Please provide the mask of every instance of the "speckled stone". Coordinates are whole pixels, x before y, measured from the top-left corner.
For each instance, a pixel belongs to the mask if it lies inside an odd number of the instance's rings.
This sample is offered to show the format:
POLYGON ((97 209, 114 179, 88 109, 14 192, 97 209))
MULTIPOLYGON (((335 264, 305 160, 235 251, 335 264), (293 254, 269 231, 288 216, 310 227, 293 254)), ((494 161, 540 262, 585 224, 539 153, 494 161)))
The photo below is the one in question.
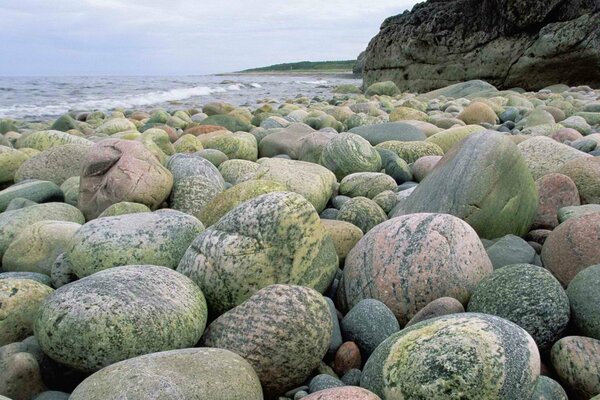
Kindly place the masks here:
POLYGON ((340 325, 340 322, 338 318, 338 313, 333 302, 329 297, 324 297, 328 305, 331 317, 332 323, 332 330, 331 341, 327 352, 327 356, 331 357, 335 356, 338 349, 343 343, 340 325))
POLYGON ((260 166, 258 163, 246 160, 235 159, 226 161, 219 165, 219 171, 223 177, 225 181, 234 185, 235 185, 248 179, 249 177, 254 175, 260 166))
POLYGON ((72 400, 88 400, 95 399, 112 400, 185 399, 238 400, 263 400, 263 395, 259 379, 249 363, 237 354, 223 349, 205 348, 190 348, 149 354, 122 361, 104 368, 87 378, 75 389, 70 398, 72 400))
POLYGON ((600 157, 585 157, 572 160, 562 166, 558 171, 558 172, 567 176, 573 180, 578 189, 582 204, 596 204, 600 203, 600 157))
POLYGON ((159 265, 173 269, 177 267, 184 253, 195 238, 205 230, 202 223, 192 216, 173 210, 160 210, 152 213, 141 213, 129 214, 113 217, 98 218, 85 224, 74 235, 68 248, 66 257, 74 273, 81 278, 106 269, 122 265, 141 264, 159 265))
POLYGON ((400 330, 400 326, 393 313, 385 304, 380 301, 373 299, 364 299, 356 304, 346 315, 342 320, 341 326, 344 339, 356 342, 364 354, 366 358, 376 349, 378 345, 390 336, 400 330))
POLYGON ((10 245, 17 236, 31 225, 37 222, 46 220, 65 221, 83 224, 85 220, 81 212, 76 208, 70 205, 62 203, 44 203, 2 213, 0 213, 0 257, 2 257, 10 245))
POLYGON ((493 239, 509 234, 521 236, 528 232, 537 209, 538 197, 533 179, 523 159, 515 145, 503 135, 490 131, 476 132, 450 150, 427 177, 419 185, 409 197, 400 203, 393 212, 393 216, 397 216, 422 212, 434 212, 451 214, 469 223, 482 238, 493 239))
POLYGON ((387 220, 387 215, 379 205, 372 200, 365 197, 354 197, 343 205, 340 209, 336 219, 350 223, 358 227, 365 233, 387 220))
POLYGON ((321 222, 333 240, 336 252, 341 263, 350 251, 363 236, 361 229, 354 225, 348 222, 336 220, 323 219, 321 222))
POLYGON ((333 369, 336 373, 341 376, 351 369, 359 369, 362 364, 362 360, 360 350, 356 344, 351 341, 347 341, 341 345, 337 352, 335 356, 333 369))
POLYGON ((297 284, 313 288, 323 293, 332 282, 338 267, 338 260, 333 241, 322 224, 313 206, 301 196, 295 193, 274 192, 259 196, 236 207, 194 240, 182 258, 177 270, 191 278, 201 287, 207 299, 211 315, 217 316, 243 302, 263 287, 278 283, 297 284))
POLYGON ((14 176, 19 167, 29 158, 25 153, 4 145, 0 145, 0 184, 12 183, 14 179, 14 176))
POLYGON ((533 136, 517 145, 531 173, 536 180, 549 173, 557 172, 564 174, 560 170, 563 165, 571 160, 579 158, 589 158, 590 156, 583 152, 544 136, 533 136))
POLYGON ((30 148, 35 149, 41 152, 54 147, 69 144, 79 144, 89 146, 93 144, 91 141, 84 138, 72 135, 68 133, 54 130, 47 130, 43 131, 38 131, 24 134, 17 139, 15 147, 19 149, 24 148, 30 148))
POLYGON ((490 245, 486 247, 486 251, 493 265, 494 269, 498 269, 507 265, 522 263, 533 263, 536 253, 535 251, 526 241, 519 237, 514 235, 506 235, 496 241, 490 245))
POLYGON ((207 149, 215 149, 224 153, 230 160, 235 159, 239 159, 251 161, 256 161, 258 156, 258 146, 256 138, 248 132, 236 132, 230 135, 217 136, 210 139, 203 145, 207 149))
POLYGON ((206 302, 201 291, 190 279, 168 268, 148 265, 132 265, 101 271, 58 289, 41 304, 34 327, 35 336, 44 352, 54 360, 78 370, 92 372, 119 361, 149 353, 193 346, 197 343, 203 333, 207 318, 206 302))
POLYGON ((462 304, 466 304, 472 292, 481 280, 492 272, 492 265, 475 231, 462 220, 447 214, 414 214, 395 218, 381 224, 365 235, 349 253, 346 260, 343 277, 338 290, 338 303, 342 309, 350 309, 361 300, 367 298, 374 298, 383 302, 393 311, 401 325, 405 324, 422 308, 434 300, 445 296, 457 298, 462 304))
POLYGON ((19 209, 27 207, 38 204, 37 202, 26 199, 24 198, 19 197, 12 199, 7 206, 5 210, 6 211, 10 211, 19 209))
POLYGON ((52 202, 52 201, 61 202, 64 200, 64 195, 59 186, 52 182, 32 179, 30 180, 20 182, 0 191, 0 212, 4 212, 11 201, 16 198, 25 198, 37 203, 52 202))
POLYGON ((556 342, 552 348, 551 354, 552 364, 562 382, 577 393, 583 398, 590 398, 600 393, 600 341, 596 339, 579 336, 568 336, 556 342))
POLYGON ((449 297, 441 297, 431 302, 417 313, 405 326, 405 328, 415 324, 429 319, 452 314, 464 313, 465 310, 462 304, 456 299, 449 297))
POLYGON ((499 316, 515 323, 527 331, 533 338, 541 351, 547 351, 561 335, 568 325, 570 316, 569 300, 562 286, 550 272, 543 268, 527 264, 518 264, 504 267, 496 270, 489 276, 483 279, 473 293, 468 305, 468 311, 483 313, 499 316))
POLYGON ((494 316, 483 314, 464 313, 450 315, 424 321, 405 329, 390 337, 377 348, 365 365, 360 385, 385 399, 494 399, 512 400, 517 399, 529 399, 533 393, 540 370, 540 356, 533 340, 526 331, 511 322, 494 316))
POLYGON ((202 340, 203 345, 231 350, 245 358, 254 368, 264 388, 266 397, 274 397, 302 384, 319 364, 326 353, 331 339, 332 322, 326 301, 319 293, 310 288, 290 285, 272 285, 258 291, 244 303, 222 315, 209 325, 202 340))
POLYGON ((321 164, 333 172, 339 181, 349 174, 359 172, 378 172, 382 166, 382 161, 379 153, 375 150, 367 140, 353 133, 341 133, 327 143, 321 156, 321 164))
POLYGON ((67 179, 60 187, 61 190, 64 194, 64 198, 65 198, 64 202, 70 205, 74 206, 78 205, 79 198, 80 180, 80 176, 75 176, 67 179))
POLYGON ((465 126, 461 126, 451 127, 435 134, 426 139, 428 143, 436 144, 444 153, 448 151, 463 139, 477 132, 480 132, 486 129, 479 125, 467 125, 465 126))
POLYGON ((51 280, 47 275, 39 273, 31 272, 4 272, 0 274, 0 279, 30 279, 38 282, 51 287, 51 280))
POLYGON ((543 176, 536 181, 536 186, 539 196, 539 203, 537 212, 532 227, 534 229, 553 229, 559 225, 558 214, 559 209, 568 206, 579 206, 580 200, 578 190, 574 182, 568 177, 562 174, 552 173, 543 176))
POLYGON ((569 284, 567 290, 567 294, 570 302, 572 314, 572 321, 583 335, 600 340, 600 264, 585 268, 577 274, 569 284))
POLYGON ((559 383, 552 379, 548 377, 544 376, 540 376, 537 381, 535 388, 534 394, 532 395, 531 400, 568 400, 568 397, 565 391, 559 383))
POLYGON ((359 369, 352 369, 347 372, 341 377, 342 382, 349 386, 359 386, 362 373, 363 372, 359 369))
POLYGON ((51 267, 50 278, 52 288, 58 288, 74 281, 79 278, 73 272, 71 264, 65 259, 66 253, 61 253, 56 259, 53 263, 51 267))
POLYGON ((565 286, 573 279, 578 272, 589 266, 600 263, 600 246, 598 246, 598 239, 600 236, 600 212, 569 219, 560 225, 550 233, 543 246, 541 256, 544 266, 553 273, 560 282, 565 286))
POLYGON ((375 148, 380 155, 382 162, 382 167, 386 174, 392 177, 399 185, 407 181, 411 181, 413 178, 411 170, 407 162, 401 158, 394 152, 390 150, 382 148, 377 147, 375 148))
POLYGON ((33 323, 37 312, 43 300, 53 292, 53 289, 39 282, 28 279, 0 279, 0 346, 23 340, 33 332, 33 323))
POLYGON ((327 374, 319 374, 312 378, 309 384, 309 393, 313 393, 332 388, 341 387, 345 384, 338 379, 327 374))
POLYGON ((326 389, 312 394, 302 399, 306 400, 375 400, 380 400, 380 397, 365 389, 357 387, 347 386, 343 387, 326 389))
POLYGON ((21 181, 27 179, 35 179, 51 181, 58 185, 62 185, 66 179, 75 176, 79 176, 90 147, 89 145, 73 144, 69 144, 51 148, 32 157, 23 163, 19 168, 15 174, 15 181, 21 181))
POLYGON ((341 180, 339 190, 339 194, 351 197, 365 197, 372 199, 383 191, 390 190, 394 190, 397 186, 396 181, 388 175, 376 172, 361 172, 348 175, 341 180))
POLYGON ((600 213, 600 204, 586 204, 588 205, 570 206, 564 207, 558 210, 558 220, 560 224, 571 218, 579 217, 579 216, 596 213, 600 213))
POLYGON ((46 390, 46 386, 43 381, 39 363, 43 356, 26 344, 26 340, 19 342, 14 342, 0 347, 0 398, 4 398, 2 395, 10 396, 11 400, 29 400, 37 396, 37 394, 46 390))
POLYGON ((110 217, 124 215, 129 214, 140 213, 151 212, 150 208, 143 204, 131 202, 120 202, 114 204, 110 206, 101 213, 98 218, 106 217, 110 217))
POLYGON ((438 145, 424 141, 412 142, 389 141, 376 145, 377 148, 390 150, 396 154, 405 161, 410 164, 424 156, 440 156, 444 154, 443 150, 438 145))

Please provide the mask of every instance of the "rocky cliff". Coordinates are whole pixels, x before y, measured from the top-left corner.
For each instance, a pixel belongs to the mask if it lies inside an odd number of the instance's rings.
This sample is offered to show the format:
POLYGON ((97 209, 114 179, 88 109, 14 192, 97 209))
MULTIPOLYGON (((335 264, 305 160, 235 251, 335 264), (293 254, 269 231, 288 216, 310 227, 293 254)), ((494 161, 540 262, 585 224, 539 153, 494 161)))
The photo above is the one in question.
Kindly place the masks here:
POLYGON ((472 79, 483 79, 501 88, 522 87, 526 89, 538 89, 556 83, 574 85, 583 84, 600 87, 600 0, 430 0, 416 5, 412 10, 385 20, 378 35, 372 39, 366 51, 363 75, 366 86, 376 81, 393 80, 401 89, 421 92, 472 79))

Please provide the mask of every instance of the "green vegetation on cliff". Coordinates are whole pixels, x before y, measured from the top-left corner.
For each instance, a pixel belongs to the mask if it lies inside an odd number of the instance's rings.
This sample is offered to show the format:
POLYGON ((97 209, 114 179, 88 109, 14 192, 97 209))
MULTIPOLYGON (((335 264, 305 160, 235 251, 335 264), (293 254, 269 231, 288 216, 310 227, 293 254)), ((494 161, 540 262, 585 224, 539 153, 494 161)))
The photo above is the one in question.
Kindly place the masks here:
POLYGON ((239 72, 244 73, 267 72, 278 72, 301 71, 316 71, 339 72, 346 72, 352 70, 357 60, 345 60, 343 61, 321 61, 317 62, 305 61, 293 63, 287 63, 279 64, 263 67, 244 70, 239 72))

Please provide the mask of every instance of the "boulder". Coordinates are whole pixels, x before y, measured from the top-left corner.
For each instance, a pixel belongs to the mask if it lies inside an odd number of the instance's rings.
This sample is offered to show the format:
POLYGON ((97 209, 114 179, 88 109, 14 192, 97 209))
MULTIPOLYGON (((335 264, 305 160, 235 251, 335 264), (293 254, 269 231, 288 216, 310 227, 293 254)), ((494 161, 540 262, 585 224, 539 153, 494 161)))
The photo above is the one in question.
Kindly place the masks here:
POLYGON ((24 153, 7 146, 0 145, 0 185, 13 182, 15 174, 23 163, 28 159, 28 156, 24 153))
POLYGON ((328 348, 331 338, 332 322, 328 307, 324 297, 314 290, 306 287, 290 285, 272 285, 259 290, 246 301, 222 315, 209 325, 202 339, 204 346, 227 349, 245 358, 254 368, 262 384, 267 399, 283 395, 286 391, 302 384, 319 365, 328 348))
POLYGON ((351 197, 365 197, 372 199, 379 194, 387 190, 394 190, 397 186, 396 181, 388 175, 382 173, 372 172, 360 172, 348 175, 341 180, 339 188, 339 194, 351 197))
POLYGON ((93 144, 90 140, 64 132, 52 130, 45 131, 38 131, 25 134, 18 138, 15 146, 17 149, 26 148, 34 149, 42 152, 53 147, 69 144, 78 144, 86 146, 90 146, 93 144))
POLYGON ((600 204, 600 157, 585 157, 572 160, 559 167, 558 172, 567 176, 573 180, 578 189, 582 204, 600 204))
POLYGON ((150 213, 151 211, 147 206, 142 204, 131 202, 120 202, 112 205, 107 208, 100 214, 98 218, 119 216, 122 215, 140 213, 150 213))
POLYGON ((534 181, 517 147, 507 137, 489 131, 472 134, 444 155, 435 168, 416 188, 412 194, 398 205, 392 212, 394 216, 423 212, 436 212, 452 214, 468 222, 482 238, 492 239, 509 234, 521 236, 528 232, 537 211, 538 196, 534 181))
POLYGON ((568 400, 567 394, 560 384, 556 381, 546 376, 539 376, 538 380, 537 380, 534 393, 531 398, 531 400, 568 400))
POLYGON ((298 159, 300 149, 303 143, 303 138, 315 132, 315 130, 306 124, 300 123, 291 123, 288 127, 275 130, 259 141, 259 157, 273 157, 280 154, 286 154, 293 159, 298 159))
POLYGON ((600 264, 585 268, 577 274, 569 284, 567 290, 572 313, 572 321, 579 331, 586 336, 600 340, 600 264))
POLYGON ((250 161, 234 159, 236 160, 228 160, 220 164, 218 168, 225 182, 235 185, 243 181, 247 180, 256 173, 260 166, 258 163, 250 161))
POLYGON ((509 265, 522 263, 529 264, 533 263, 535 259, 536 253, 535 249, 528 244, 525 240, 517 236, 509 234, 486 246, 486 251, 495 270, 509 265))
POLYGON ((307 400, 346 400, 350 399, 355 400, 380 400, 380 397, 365 389, 354 386, 343 386, 345 387, 328 388, 330 389, 321 390, 301 398, 307 400))
POLYGON ((251 365, 240 356, 228 350, 209 348, 188 348, 190 349, 172 350, 144 355, 113 364, 93 374, 78 385, 69 398, 75 400, 101 399, 106 400, 119 400, 125 398, 129 400, 168 399, 253 400, 262 400, 263 396, 260 382, 251 365))
POLYGON ((392 151, 409 164, 414 162, 418 159, 425 156, 440 156, 444 154, 443 150, 437 144, 424 141, 409 142, 391 141, 384 142, 377 145, 377 149, 386 149, 392 151))
POLYGON ((248 132, 252 129, 252 125, 245 121, 241 120, 241 119, 231 115, 222 115, 212 115, 200 121, 200 125, 213 125, 220 126, 232 132, 237 132, 239 131, 248 132))
POLYGON ((431 302, 417 313, 405 326, 405 328, 423 321, 442 316, 453 314, 464 313, 465 311, 464 306, 457 300, 451 297, 441 297, 431 302))
POLYGON ((600 393, 600 340, 579 336, 568 336, 555 343, 551 351, 551 355, 552 365, 561 381, 570 389, 574 391, 581 398, 588 399, 600 393))
POLYGON ((462 111, 457 117, 457 118, 461 120, 467 124, 479 124, 484 123, 491 124, 495 124, 500 120, 494 111, 488 104, 478 101, 480 102, 473 102, 462 111))
POLYGON ((256 161, 258 156, 258 147, 256 138, 248 132, 237 132, 231 135, 218 136, 208 140, 204 146, 207 149, 216 149, 222 151, 230 159, 239 159, 251 161, 256 161))
POLYGON ((66 252, 65 259, 74 274, 81 278, 91 275, 103 270, 124 265, 143 264, 158 265, 169 268, 175 269, 192 241, 203 232, 204 228, 201 222, 192 216, 173 210, 162 210, 154 212, 127 214, 118 216, 98 218, 83 225, 73 236, 66 252))
POLYGON ((471 295, 481 280, 492 272, 492 265, 476 233, 469 225, 457 218, 446 214, 413 214, 391 219, 379 225, 366 234, 348 254, 337 295, 338 303, 342 310, 348 310, 365 298, 379 299, 393 311, 401 325, 405 325, 417 312, 432 301, 442 297, 454 297, 465 306, 471 295))
POLYGON ((365 197, 355 197, 343 204, 335 218, 340 221, 344 221, 352 224, 360 228, 363 233, 366 233, 378 225, 387 220, 387 216, 383 209, 374 201, 365 197))
MULTIPOLYGON (((549 4, 538 1, 517 2, 506 0, 460 0, 451 2, 433 1, 417 4, 411 11, 388 18, 384 21, 378 34, 371 41, 366 51, 363 79, 366 87, 377 81, 391 80, 402 90, 422 92, 483 77, 492 84, 501 88, 521 87, 529 90, 538 89, 560 82, 573 86, 580 84, 600 86, 600 74, 595 66, 599 64, 600 33, 595 29, 600 22, 600 16, 597 2, 586 0, 563 1, 554 0, 549 4)), ((461 86, 437 93, 461 97, 485 90, 489 87, 476 81, 465 88, 461 86)))
POLYGON ((207 319, 206 302, 200 289, 188 278, 168 268, 148 265, 133 265, 109 269, 61 287, 49 296, 40 307, 34 326, 35 335, 43 351, 53 359, 72 368, 86 372, 94 372, 116 362, 151 353, 195 346, 204 331, 207 319))
POLYGON ((123 201, 135 202, 147 205, 150 209, 156 209, 168 196, 173 185, 173 178, 169 170, 162 166, 156 157, 139 142, 114 139, 107 139, 97 143, 91 147, 85 162, 80 181, 80 188, 79 207, 88 220, 95 218, 111 205, 123 201))
POLYGON ((17 198, 23 198, 38 203, 51 202, 53 201, 60 202, 64 200, 64 195, 60 188, 55 183, 48 181, 34 180, 32 179, 15 184, 3 190, 0 190, 0 212, 4 212, 7 208, 11 201, 17 198))
POLYGON ((374 146, 380 143, 393 140, 400 141, 421 141, 426 139, 425 135, 422 131, 410 124, 403 122, 389 122, 378 124, 361 126, 350 129, 349 132, 356 134, 367 140, 370 144, 374 146))
POLYGON ((80 176, 89 150, 91 146, 78 144, 68 144, 50 148, 30 158, 20 166, 15 175, 15 181, 20 181, 28 179, 35 179, 51 181, 58 185, 62 185, 68 178, 75 176, 80 176))
POLYGON ((600 213, 600 204, 586 204, 588 205, 571 206, 563 207, 558 210, 558 220, 560 224, 566 221, 571 218, 575 218, 580 216, 585 215, 596 213, 600 213))
POLYGON ((358 135, 351 133, 341 133, 327 143, 322 154, 320 163, 334 173, 339 181, 349 174, 357 172, 379 172, 382 167, 382 161, 378 152, 373 148, 369 142, 358 135))
POLYGON ((519 143, 518 147, 523 157, 533 176, 536 180, 547 174, 560 171, 561 167, 571 160, 584 157, 589 159, 589 155, 571 147, 544 136, 536 136, 519 143))
POLYGON ((193 279, 200 287, 206 296, 211 314, 217 316, 245 301, 260 289, 269 285, 278 283, 303 285, 324 292, 333 280, 338 266, 338 259, 333 241, 321 223, 313 206, 301 196, 295 193, 274 192, 258 196, 235 207, 195 239, 183 256, 177 270, 193 279))
POLYGON ((322 219, 321 222, 333 240, 337 255, 341 264, 350 251, 362 237, 363 233, 360 228, 350 223, 343 221, 322 219))
POLYGON ((449 128, 428 137, 426 141, 435 144, 441 148, 443 153, 441 155, 451 149, 451 148, 470 135, 477 132, 485 131, 485 128, 478 125, 468 125, 464 126, 460 126, 449 128))
POLYGON ((543 176, 536 180, 536 186, 539 196, 539 200, 538 209, 532 227, 534 229, 553 229, 559 225, 558 213, 561 208, 580 205, 580 199, 578 190, 576 185, 568 176, 556 173, 552 173, 543 176))

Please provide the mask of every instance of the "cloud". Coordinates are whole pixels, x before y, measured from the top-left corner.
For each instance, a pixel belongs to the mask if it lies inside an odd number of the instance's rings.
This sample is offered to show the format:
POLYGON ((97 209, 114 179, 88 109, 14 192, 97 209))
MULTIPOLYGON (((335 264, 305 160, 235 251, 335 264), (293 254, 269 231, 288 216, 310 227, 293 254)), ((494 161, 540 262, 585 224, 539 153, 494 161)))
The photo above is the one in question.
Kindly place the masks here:
POLYGON ((0 75, 154 75, 201 74, 231 71, 274 63, 307 60, 354 59, 377 32, 382 21, 387 17, 401 12, 415 5, 416 1, 384 0, 370 3, 356 0, 307 0, 266 2, 253 0, 200 0, 3 0, 0 4, 0 38, 0 53, 5 62, 0 63, 0 75))

